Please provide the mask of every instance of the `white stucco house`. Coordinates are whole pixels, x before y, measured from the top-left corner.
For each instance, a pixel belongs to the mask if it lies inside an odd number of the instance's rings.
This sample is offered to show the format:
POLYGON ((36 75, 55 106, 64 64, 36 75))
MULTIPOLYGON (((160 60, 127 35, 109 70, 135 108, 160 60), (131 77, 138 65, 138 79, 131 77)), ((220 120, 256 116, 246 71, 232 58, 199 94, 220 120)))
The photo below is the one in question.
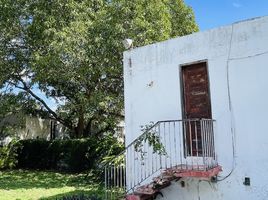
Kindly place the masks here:
POLYGON ((125 199, 142 200, 155 198, 173 200, 179 199, 188 200, 235 200, 239 199, 248 200, 263 200, 268 199, 268 155, 267 108, 268 95, 268 17, 261 17, 236 23, 231 25, 168 40, 124 52, 125 113, 126 149, 122 155, 124 159, 119 165, 112 161, 106 168, 105 174, 107 191, 106 199, 119 199, 113 187, 122 188, 126 193, 125 199), (165 154, 161 154, 149 144, 149 139, 146 135, 151 134, 164 146, 165 154), (149 124, 153 122, 146 133, 141 131, 141 126, 149 124))
POLYGON ((2 120, 0 122, 0 128, 7 125, 14 128, 10 131, 12 133, 12 137, 1 138, 0 140, 0 144, 6 144, 10 142, 13 136, 14 137, 22 140, 29 139, 41 139, 50 140, 57 139, 68 138, 69 136, 67 128, 62 125, 54 120, 50 119, 44 119, 40 117, 38 117, 22 114, 24 113, 20 113, 16 114, 11 114, 7 116, 2 120))

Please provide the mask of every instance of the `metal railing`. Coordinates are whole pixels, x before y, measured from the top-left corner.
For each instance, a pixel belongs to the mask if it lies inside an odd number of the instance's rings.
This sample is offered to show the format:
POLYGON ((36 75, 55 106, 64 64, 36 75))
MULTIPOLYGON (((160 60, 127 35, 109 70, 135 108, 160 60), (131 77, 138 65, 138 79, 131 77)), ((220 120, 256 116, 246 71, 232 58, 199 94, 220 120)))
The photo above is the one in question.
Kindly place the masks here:
POLYGON ((146 130, 144 133, 127 146, 123 152, 105 166, 105 176, 106 198, 108 200, 122 199, 124 194, 132 192, 138 187, 151 181, 151 178, 160 174, 162 169, 175 168, 173 167, 189 170, 205 171, 218 165, 215 149, 215 120, 209 119, 187 119, 185 120, 173 120, 159 121, 146 130))

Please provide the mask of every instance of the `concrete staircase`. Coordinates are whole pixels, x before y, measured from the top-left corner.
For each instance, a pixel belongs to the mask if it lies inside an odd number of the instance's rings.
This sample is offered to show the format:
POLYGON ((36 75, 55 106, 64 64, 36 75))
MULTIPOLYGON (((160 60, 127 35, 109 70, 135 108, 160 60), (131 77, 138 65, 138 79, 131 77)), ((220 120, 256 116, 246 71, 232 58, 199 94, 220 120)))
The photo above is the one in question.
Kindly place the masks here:
POLYGON ((187 177, 196 178, 200 180, 205 180, 210 181, 214 177, 218 175, 218 173, 222 171, 222 170, 221 166, 217 166, 211 169, 205 171, 203 170, 196 170, 184 168, 176 166, 176 167, 171 168, 164 170, 163 171, 160 176, 154 178, 152 182, 149 184, 141 186, 135 189, 135 191, 131 194, 126 195, 126 196, 125 200, 150 200, 154 199, 159 195, 164 196, 162 195, 161 190, 169 186, 170 186, 172 181, 177 181, 182 178, 187 177))
POLYGON ((137 138, 127 146, 123 152, 114 158, 104 166, 104 180, 106 192, 105 197, 106 200, 146 200, 153 199, 162 194, 161 191, 175 181, 185 177, 196 178, 200 180, 210 180, 220 172, 221 168, 218 164, 215 145, 216 135, 214 126, 216 121, 212 119, 185 119, 181 120, 169 120, 159 121, 149 127, 137 138), (156 142, 156 148, 152 143, 156 142))

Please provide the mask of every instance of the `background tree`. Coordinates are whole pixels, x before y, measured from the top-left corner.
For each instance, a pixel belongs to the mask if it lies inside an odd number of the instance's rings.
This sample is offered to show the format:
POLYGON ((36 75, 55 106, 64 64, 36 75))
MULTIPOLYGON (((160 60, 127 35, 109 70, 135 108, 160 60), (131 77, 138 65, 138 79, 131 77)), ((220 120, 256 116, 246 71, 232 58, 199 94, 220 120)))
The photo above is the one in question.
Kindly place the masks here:
POLYGON ((122 55, 123 50, 122 40, 126 38, 132 38, 136 47, 167 39, 192 33, 198 30, 192 10, 181 0, 114 0, 110 1, 104 0, 55 0, 51 1, 43 0, 3 0, 0 4, 0 12, 5 14, 0 18, 0 26, 1 30, 0 37, 1 42, 0 51, 0 84, 2 88, 9 89, 16 88, 22 92, 29 100, 33 100, 40 105, 40 111, 46 111, 49 117, 55 119, 70 129, 75 137, 99 136, 106 131, 112 131, 119 120, 123 119, 123 78, 122 55), (45 99, 37 95, 38 90, 46 94, 47 98, 52 98, 58 102, 58 110, 54 110, 46 103, 45 99))

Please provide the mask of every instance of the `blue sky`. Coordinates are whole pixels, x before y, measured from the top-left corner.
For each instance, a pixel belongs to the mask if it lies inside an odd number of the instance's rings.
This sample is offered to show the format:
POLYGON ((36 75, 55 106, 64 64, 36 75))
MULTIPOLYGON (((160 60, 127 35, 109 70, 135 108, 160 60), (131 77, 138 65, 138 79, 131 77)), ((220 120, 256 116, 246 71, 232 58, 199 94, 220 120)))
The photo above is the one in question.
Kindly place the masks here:
POLYGON ((198 24, 201 31, 210 29, 225 25, 231 24, 235 22, 251 18, 268 15, 268 0, 185 0, 186 4, 192 7, 194 11, 196 18, 198 24))

